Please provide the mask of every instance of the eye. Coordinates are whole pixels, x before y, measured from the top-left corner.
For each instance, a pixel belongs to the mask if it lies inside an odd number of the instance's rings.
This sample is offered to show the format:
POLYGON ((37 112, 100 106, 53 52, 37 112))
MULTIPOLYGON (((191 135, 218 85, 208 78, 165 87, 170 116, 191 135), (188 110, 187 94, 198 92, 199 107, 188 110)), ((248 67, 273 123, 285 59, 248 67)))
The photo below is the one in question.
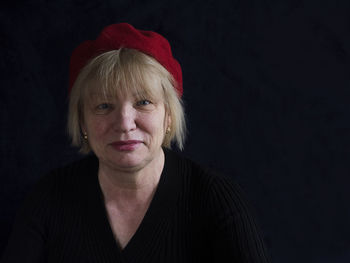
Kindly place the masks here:
POLYGON ((139 106, 146 106, 150 104, 152 104, 152 102, 148 100, 144 99, 145 100, 141 100, 136 103, 138 107, 139 106))
POLYGON ((97 114, 106 114, 110 112, 113 108, 113 105, 108 103, 100 103, 102 104, 98 104, 94 109, 94 112, 97 114))
POLYGON ((98 110, 105 110, 110 108, 110 105, 107 103, 101 103, 103 104, 99 104, 96 108, 98 110))

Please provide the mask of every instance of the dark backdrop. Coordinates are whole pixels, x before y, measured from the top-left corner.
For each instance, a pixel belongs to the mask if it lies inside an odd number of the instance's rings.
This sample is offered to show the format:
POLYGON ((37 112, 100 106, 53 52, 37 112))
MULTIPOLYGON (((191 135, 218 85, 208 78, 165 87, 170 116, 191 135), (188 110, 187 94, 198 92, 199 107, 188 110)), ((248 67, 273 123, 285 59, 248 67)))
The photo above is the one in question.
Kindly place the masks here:
POLYGON ((69 144, 65 128, 67 105, 68 65, 71 52, 81 41, 94 38, 105 25, 118 22, 129 22, 138 28, 160 32, 169 39, 175 56, 181 63, 184 76, 184 92, 189 132, 184 154, 199 162, 227 173, 240 183, 254 207, 274 262, 293 263, 350 262, 349 154, 350 114, 349 98, 350 92, 350 4, 349 0, 317 1, 285 0, 181 1, 154 0, 150 1, 112 0, 33 0, 29 1, 2 1, 0 5, 0 69, 1 79, 0 108, 1 124, 0 135, 1 193, 0 242, 2 250, 6 243, 18 205, 37 179, 50 170, 80 157, 69 144))

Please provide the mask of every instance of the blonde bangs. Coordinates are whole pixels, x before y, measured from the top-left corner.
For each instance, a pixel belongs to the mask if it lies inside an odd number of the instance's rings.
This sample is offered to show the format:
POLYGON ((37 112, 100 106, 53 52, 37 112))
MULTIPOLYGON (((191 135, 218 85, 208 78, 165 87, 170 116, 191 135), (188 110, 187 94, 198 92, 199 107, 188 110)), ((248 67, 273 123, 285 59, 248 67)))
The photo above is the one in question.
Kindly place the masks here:
POLYGON ((162 72, 154 65, 154 59, 138 51, 130 49, 120 49, 104 53, 95 58, 89 63, 90 67, 87 68, 88 71, 85 77, 85 87, 83 97, 88 100, 97 95, 97 96, 105 98, 117 96, 118 97, 123 97, 131 93, 137 99, 147 99, 159 100, 164 98, 164 93, 162 86, 161 79, 164 77, 168 78, 172 76, 166 71, 162 72))

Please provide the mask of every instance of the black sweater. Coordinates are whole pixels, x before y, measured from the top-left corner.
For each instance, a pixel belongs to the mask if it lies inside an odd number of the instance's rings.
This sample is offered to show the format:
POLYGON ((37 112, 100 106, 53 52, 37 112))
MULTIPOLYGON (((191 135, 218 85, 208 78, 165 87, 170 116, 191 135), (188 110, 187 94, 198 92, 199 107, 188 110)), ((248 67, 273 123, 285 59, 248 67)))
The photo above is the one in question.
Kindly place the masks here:
POLYGON ((75 262, 107 262, 133 262, 138 263, 147 262, 158 263, 213 262, 252 263, 269 262, 259 232, 237 185, 227 178, 205 170, 192 162, 169 151, 165 151, 165 163, 158 187, 148 210, 135 234, 124 249, 119 249, 108 221, 102 194, 97 178, 98 160, 94 155, 52 172, 41 180, 19 211, 8 246, 3 256, 2 262, 75 262))

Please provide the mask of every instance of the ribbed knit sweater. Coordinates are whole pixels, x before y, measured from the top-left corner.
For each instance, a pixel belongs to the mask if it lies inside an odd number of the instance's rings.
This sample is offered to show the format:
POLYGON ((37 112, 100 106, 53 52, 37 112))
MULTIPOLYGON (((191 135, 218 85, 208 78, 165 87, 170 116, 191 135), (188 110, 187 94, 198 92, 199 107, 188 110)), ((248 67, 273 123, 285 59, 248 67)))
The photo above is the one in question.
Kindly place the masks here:
POLYGON ((145 262, 160 263, 210 262, 255 263, 269 262, 261 237, 238 186, 228 178, 206 170, 189 160, 179 156, 171 151, 165 151, 165 165, 152 201, 138 229, 124 249, 118 246, 109 223, 97 175, 98 169, 98 159, 92 155, 51 173, 40 181, 24 203, 18 214, 8 246, 3 256, 2 262, 51 262, 78 263, 86 262, 141 263, 145 262))

